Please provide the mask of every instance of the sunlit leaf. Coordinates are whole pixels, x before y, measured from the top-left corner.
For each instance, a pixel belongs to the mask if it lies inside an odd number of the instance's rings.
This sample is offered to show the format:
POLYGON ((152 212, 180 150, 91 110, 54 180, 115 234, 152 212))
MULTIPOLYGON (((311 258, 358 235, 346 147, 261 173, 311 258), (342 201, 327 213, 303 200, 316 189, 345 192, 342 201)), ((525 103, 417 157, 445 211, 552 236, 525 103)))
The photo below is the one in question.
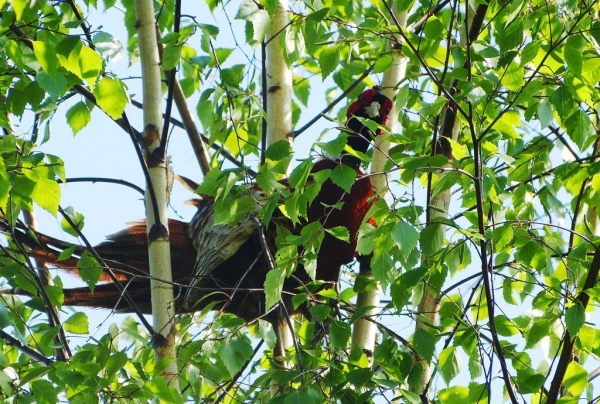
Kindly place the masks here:
POLYGON ((57 68, 59 64, 55 49, 49 44, 44 42, 38 41, 33 41, 33 47, 35 55, 37 60, 40 64, 45 73, 47 73, 53 81, 56 76, 57 68))
POLYGON ((90 88, 93 88, 99 76, 102 71, 103 63, 102 59, 98 53, 88 47, 83 46, 80 51, 78 60, 80 68, 81 74, 81 78, 87 83, 90 88))
POLYGON ((568 308, 566 312, 565 319, 566 325, 569 332, 571 336, 571 338, 575 337, 583 325, 585 321, 585 311, 581 304, 577 303, 568 308))
POLYGON ((469 388, 462 386, 456 386, 443 389, 438 392, 438 396, 441 404, 463 404, 468 402, 469 392, 469 388))
POLYGON ((342 226, 338 226, 334 227, 325 229, 325 231, 333 236, 338 239, 347 242, 349 242, 349 233, 347 228, 342 226))
POLYGON ((502 82, 509 90, 514 91, 518 91, 524 83, 524 72, 523 68, 516 63, 511 63, 506 71, 502 82))
POLYGON ((570 361, 565 374, 563 382, 565 387, 573 396, 578 397, 583 393, 588 384, 588 374, 584 367, 580 364, 575 361, 570 361))
POLYGON ((67 319, 65 320, 64 324, 65 330, 71 333, 78 334, 85 334, 89 333, 89 322, 88 318, 85 314, 81 312, 77 312, 72 315, 67 319))
POLYGON ((120 118, 123 113, 128 102, 128 97, 120 80, 109 77, 104 77, 96 85, 93 92, 99 107, 108 114, 111 118, 116 119, 120 118))
POLYGON ((461 369, 462 363, 459 352, 453 347, 448 347, 440 353, 438 365, 444 381, 448 384, 457 376, 461 369))
POLYGON ((74 105, 66 112, 66 116, 67 122, 73 131, 74 134, 76 134, 82 129, 90 123, 91 119, 91 115, 89 110, 87 106, 84 102, 79 102, 74 105))

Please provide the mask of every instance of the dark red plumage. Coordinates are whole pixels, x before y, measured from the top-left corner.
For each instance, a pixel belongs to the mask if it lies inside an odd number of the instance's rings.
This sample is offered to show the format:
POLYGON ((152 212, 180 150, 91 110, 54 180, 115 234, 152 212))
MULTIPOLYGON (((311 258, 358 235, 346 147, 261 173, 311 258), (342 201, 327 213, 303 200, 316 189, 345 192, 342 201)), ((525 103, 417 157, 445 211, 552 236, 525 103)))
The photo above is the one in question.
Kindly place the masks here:
MULTIPOLYGON (((169 219, 173 278, 175 285, 175 306, 177 312, 191 312, 200 310, 212 303, 215 309, 232 313, 249 321, 265 315, 265 296, 262 291, 269 267, 265 259, 258 230, 252 215, 247 215, 234 226, 213 225, 213 201, 210 197, 194 201, 199 210, 190 223, 169 219)), ((369 178, 363 176, 360 170, 360 159, 349 153, 336 160, 323 159, 316 162, 311 172, 333 169, 340 164, 345 164, 357 171, 357 179, 348 194, 329 180, 324 182, 318 195, 308 209, 307 223, 320 221, 326 229, 342 225, 349 230, 350 243, 340 240, 326 233, 317 257, 316 280, 333 284, 338 281, 341 266, 352 261, 355 256, 358 230, 373 202, 373 191, 369 178), (330 207, 343 201, 341 210, 330 207)), ((149 273, 145 222, 139 222, 114 235, 108 236, 108 240, 95 247, 96 252, 112 268, 125 287, 126 292, 143 312, 149 313, 151 309, 149 273)), ((393 102, 375 90, 366 90, 347 110, 348 127, 352 132, 348 138, 348 146, 359 152, 366 152, 374 134, 354 116, 369 119, 386 126, 393 102)), ((97 307, 124 311, 132 311, 119 288, 103 276, 105 283, 97 284, 93 293, 87 287, 64 289, 64 305, 97 307)), ((40 236, 36 246, 31 241, 23 242, 32 248, 31 255, 62 268, 75 268, 76 258, 61 262, 56 261, 58 254, 66 245, 58 240, 40 236)), ((304 225, 292 225, 291 221, 276 211, 271 224, 265 230, 265 237, 271 253, 275 252, 275 221, 298 235, 304 225)), ((302 285, 312 280, 300 266, 284 284, 284 295, 292 294, 302 285)), ((261 209, 257 204, 256 213, 261 209)))

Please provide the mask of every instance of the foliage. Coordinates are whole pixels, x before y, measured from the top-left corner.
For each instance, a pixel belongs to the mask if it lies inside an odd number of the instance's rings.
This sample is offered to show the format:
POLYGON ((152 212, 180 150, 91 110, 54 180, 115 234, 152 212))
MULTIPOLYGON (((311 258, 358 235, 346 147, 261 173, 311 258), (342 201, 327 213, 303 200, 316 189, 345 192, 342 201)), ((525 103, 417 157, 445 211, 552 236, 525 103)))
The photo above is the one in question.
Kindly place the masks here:
MULTIPOLYGON (((126 53, 132 72, 138 72, 135 10, 131 1, 0 1, 0 127, 0 204, 7 241, 3 243, 0 270, 6 288, 15 288, 32 298, 4 294, 0 303, 0 397, 19 402, 146 402, 156 397, 163 402, 269 401, 277 403, 366 402, 395 398, 402 402, 458 403, 509 400, 545 402, 597 401, 594 378, 600 365, 599 295, 600 229, 597 207, 600 200, 600 89, 600 7, 596 1, 475 1, 476 9, 467 9, 465 2, 398 1, 398 10, 408 12, 408 29, 400 30, 387 1, 298 1, 289 6, 290 24, 281 36, 282 53, 294 70, 294 127, 316 100, 328 103, 349 87, 346 99, 352 100, 392 63, 388 42, 409 57, 409 69, 395 100, 401 128, 392 128, 387 166, 391 200, 378 200, 368 214, 378 223, 361 226, 358 251, 371 257, 372 274, 390 298, 381 308, 379 343, 372 354, 350 349, 350 327, 363 313, 354 311, 356 293, 374 285, 347 268, 340 292, 322 292, 325 303, 311 304, 312 294, 296 295, 294 305, 308 307, 313 321, 296 318, 297 346, 287 354, 295 366, 288 370, 274 366, 271 355, 275 342, 270 325, 262 320, 249 325, 230 315, 204 312, 181 316, 178 325, 179 394, 159 377, 165 365, 153 357, 149 332, 139 319, 128 318, 99 338, 74 347, 69 361, 59 361, 54 348, 65 349, 61 328, 73 335, 88 335, 88 315, 63 308, 62 279, 46 284, 32 259, 24 258, 24 246, 10 237, 21 211, 33 211, 35 204, 55 216, 62 212, 79 226, 68 231, 79 236, 84 218, 72 209, 60 209, 61 185, 67 179, 61 158, 44 152, 44 144, 59 127, 56 117, 63 115, 75 135, 104 113, 134 139, 140 128, 130 128, 126 108, 134 93, 125 75, 111 70, 115 60, 126 53), (439 295, 439 322, 415 329, 416 308, 427 289, 439 295), (109 24, 100 29, 86 18, 104 12, 119 17, 128 34, 120 43, 109 24), (447 191, 453 193, 448 214, 431 221, 430 199, 447 191), (415 392, 422 371, 416 356, 433 364, 434 374, 425 392, 415 392), (61 322, 44 318, 51 306, 69 314, 61 322), (452 147, 452 158, 432 151, 444 141, 452 147), (30 122, 31 131, 16 133, 14 120, 30 122), (465 21, 472 21, 470 37, 461 45, 465 21), (445 124, 458 125, 458 136, 452 138, 445 124)), ((211 145, 213 169, 201 186, 203 193, 218 197, 220 221, 232 220, 252 208, 252 201, 240 199, 250 174, 267 197, 262 220, 267 223, 276 207, 299 223, 327 177, 346 190, 356 178, 343 168, 311 177, 312 157, 292 167, 287 187, 280 182, 293 160, 288 144, 271 145, 261 166, 242 169, 261 157, 262 111, 260 46, 276 1, 228 3, 206 1, 211 12, 246 28, 234 47, 218 45, 230 27, 214 25, 191 4, 175 30, 176 10, 174 2, 155 3, 164 70, 178 68, 177 78, 211 145)), ((267 279, 267 304, 279 302, 282 282, 299 263, 310 267, 325 231, 317 223, 299 237, 279 233, 276 267, 267 279)), ((311 149, 314 155, 339 152, 345 145, 345 134, 335 139, 319 139, 311 149)), ((95 257, 85 253, 78 268, 86 267, 83 278, 93 287, 100 274, 95 257)), ((327 229, 341 239, 347 238, 346 228, 327 229)), ((344 122, 343 114, 326 113, 331 121, 344 122)))

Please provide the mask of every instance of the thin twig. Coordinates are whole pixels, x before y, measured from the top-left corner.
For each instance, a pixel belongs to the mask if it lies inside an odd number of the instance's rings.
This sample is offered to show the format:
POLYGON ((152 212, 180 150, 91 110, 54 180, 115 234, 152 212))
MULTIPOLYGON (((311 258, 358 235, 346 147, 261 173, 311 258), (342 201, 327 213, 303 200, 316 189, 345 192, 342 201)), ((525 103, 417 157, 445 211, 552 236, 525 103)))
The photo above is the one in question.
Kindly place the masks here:
POLYGON ((131 188, 139 193, 143 196, 145 195, 145 191, 140 187, 130 182, 123 180, 109 178, 99 177, 74 177, 70 178, 66 178, 64 182, 58 178, 57 182, 62 183, 76 183, 80 182, 103 183, 108 183, 122 185, 131 188))

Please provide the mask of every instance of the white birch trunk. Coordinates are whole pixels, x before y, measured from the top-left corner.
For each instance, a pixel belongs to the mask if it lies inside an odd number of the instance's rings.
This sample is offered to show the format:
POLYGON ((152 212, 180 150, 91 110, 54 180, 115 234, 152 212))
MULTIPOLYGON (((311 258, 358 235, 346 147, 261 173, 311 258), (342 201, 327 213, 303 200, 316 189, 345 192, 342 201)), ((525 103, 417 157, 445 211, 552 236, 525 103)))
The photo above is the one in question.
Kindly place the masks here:
MULTIPOLYGON (((357 311, 370 306, 372 308, 365 313, 365 317, 356 321, 353 328, 351 345, 353 349, 358 348, 364 352, 371 354, 374 350, 376 341, 377 329, 376 322, 381 293, 379 288, 359 293, 357 299, 357 311)), ((375 175, 371 179, 374 189, 380 197, 388 199, 388 176, 384 171, 389 149, 388 133, 376 136, 374 153, 370 172, 375 175)), ((382 93, 393 100, 398 92, 397 86, 405 77, 408 59, 390 43, 389 48, 393 58, 393 62, 389 69, 384 73, 382 83, 383 88, 382 93)), ((390 112, 388 125, 393 131, 399 122, 395 105, 390 112)), ((371 276, 370 269, 361 263, 360 276, 371 276)), ((403 12, 398 14, 397 18, 401 25, 405 27, 407 14, 403 12)), ((400 42, 400 35, 395 38, 400 42)), ((368 359, 372 361, 372 356, 368 359)))
POLYGON ((282 38, 285 38, 285 28, 289 22, 286 10, 288 5, 287 0, 280 0, 280 6, 274 14, 266 38, 267 44, 266 49, 267 65, 266 63, 267 77, 267 145, 270 145, 278 141, 287 139, 292 143, 292 138, 287 136, 291 133, 292 127, 292 105, 291 101, 292 91, 292 72, 285 62, 281 48, 282 38))
MULTIPOLYGON (((427 330, 431 329, 431 324, 437 325, 439 321, 439 314, 440 304, 438 291, 425 287, 421 300, 418 306, 418 315, 414 330, 422 329, 427 330)), ((451 188, 440 193, 431 199, 429 208, 430 214, 430 223, 435 223, 438 218, 447 218, 449 209, 451 196, 451 188)), ((421 395, 429 383, 432 375, 432 367, 430 363, 424 360, 417 355, 415 359, 423 368, 421 379, 416 392, 421 395)), ((471 26, 474 13, 472 11, 468 13, 469 19, 463 28, 460 40, 461 47, 466 45, 468 33, 466 28, 471 26)), ((457 140, 460 127, 460 119, 457 117, 452 129, 451 138, 455 141, 457 140)), ((429 262, 430 258, 423 253, 421 260, 423 265, 430 267, 429 262)), ((442 236, 445 235, 446 226, 442 224, 438 226, 437 231, 441 232, 442 236)), ((436 173, 441 178, 447 173, 443 172, 436 173)))
MULTIPOLYGON (((168 229, 167 214, 167 165, 165 159, 158 161, 150 157, 152 153, 160 144, 160 129, 162 125, 162 104, 161 71, 156 34, 153 0, 135 0, 135 6, 138 23, 140 58, 142 67, 144 118, 144 154, 147 162, 151 182, 156 198, 158 218, 154 215, 155 209, 148 186, 145 201, 147 214, 147 231, 161 228, 168 229)), ((167 233, 157 237, 149 237, 149 261, 151 280, 151 293, 153 320, 153 327, 164 338, 155 338, 154 345, 157 359, 171 358, 172 360, 163 373, 163 377, 170 384, 177 387, 177 370, 174 330, 174 318, 173 295, 169 238, 167 233)))
MULTIPOLYGON (((266 37, 267 44, 266 48, 267 106, 266 110, 267 118, 267 147, 280 140, 288 140, 291 144, 293 139, 290 135, 292 128, 292 104, 291 100, 292 90, 292 72, 289 66, 285 62, 281 46, 282 38, 285 39, 285 28, 289 22, 287 12, 288 4, 287 0, 280 0, 280 4, 273 16, 266 37)), ((292 326, 284 316, 277 325, 275 331, 277 338, 276 345, 273 351, 273 358, 285 357, 286 350, 294 345, 294 337, 292 330, 292 326)), ((276 360, 277 364, 284 368, 288 368, 292 365, 288 362, 276 360)))

